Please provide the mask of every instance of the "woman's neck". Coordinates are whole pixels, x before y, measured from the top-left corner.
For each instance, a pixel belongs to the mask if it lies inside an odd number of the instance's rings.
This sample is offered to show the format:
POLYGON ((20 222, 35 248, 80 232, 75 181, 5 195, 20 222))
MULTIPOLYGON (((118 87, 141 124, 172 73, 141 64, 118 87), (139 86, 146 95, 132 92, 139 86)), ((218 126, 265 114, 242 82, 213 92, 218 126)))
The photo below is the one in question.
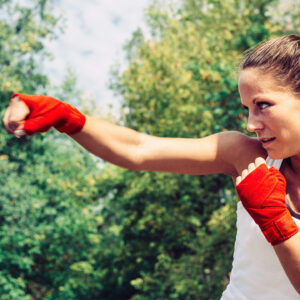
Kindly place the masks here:
POLYGON ((296 157, 291 157, 284 160, 288 166, 289 167, 289 171, 293 174, 294 177, 298 178, 299 177, 300 179, 300 157, 298 157, 294 156, 296 157))
POLYGON ((280 170, 283 174, 285 178, 287 183, 286 194, 293 210, 297 211, 295 212, 300 212, 300 160, 295 160, 291 158, 288 158, 283 160, 282 166, 280 170))

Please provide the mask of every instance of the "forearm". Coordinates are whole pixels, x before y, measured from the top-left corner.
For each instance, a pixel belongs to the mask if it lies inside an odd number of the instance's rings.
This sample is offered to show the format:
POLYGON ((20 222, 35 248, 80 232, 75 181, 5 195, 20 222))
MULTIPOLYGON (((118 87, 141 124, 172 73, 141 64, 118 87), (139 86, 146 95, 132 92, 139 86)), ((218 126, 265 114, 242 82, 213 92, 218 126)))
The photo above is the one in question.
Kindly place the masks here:
POLYGON ((278 245, 274 246, 274 249, 290 281, 300 295, 300 238, 300 233, 298 233, 293 236, 287 240, 283 242, 278 245))
POLYGON ((113 124, 104 120, 100 120, 92 117, 86 116, 86 121, 84 126, 80 132, 72 135, 70 135, 74 140, 83 146, 86 150, 103 159, 119 166, 134 170, 137 170, 140 162, 139 147, 142 141, 143 134, 131 129, 113 124))

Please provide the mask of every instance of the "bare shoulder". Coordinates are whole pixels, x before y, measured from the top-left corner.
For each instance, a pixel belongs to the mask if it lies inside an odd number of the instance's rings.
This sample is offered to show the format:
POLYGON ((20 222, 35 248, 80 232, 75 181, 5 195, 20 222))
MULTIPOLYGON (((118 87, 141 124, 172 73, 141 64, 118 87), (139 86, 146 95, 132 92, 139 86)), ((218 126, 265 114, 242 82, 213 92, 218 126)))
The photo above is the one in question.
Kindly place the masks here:
POLYGON ((221 153, 219 154, 233 167, 234 171, 230 175, 234 177, 239 176, 243 169, 248 167, 249 163, 254 162, 257 157, 261 157, 266 158, 267 154, 259 141, 255 138, 250 137, 241 133, 237 131, 230 131, 219 134, 220 144, 221 145, 220 149, 221 153))

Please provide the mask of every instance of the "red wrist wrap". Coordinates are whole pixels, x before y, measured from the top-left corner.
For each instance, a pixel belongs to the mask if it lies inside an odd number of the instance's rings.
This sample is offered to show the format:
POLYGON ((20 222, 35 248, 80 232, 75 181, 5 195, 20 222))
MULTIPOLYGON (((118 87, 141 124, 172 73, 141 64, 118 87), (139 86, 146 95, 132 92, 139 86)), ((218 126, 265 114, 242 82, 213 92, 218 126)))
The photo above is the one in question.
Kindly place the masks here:
POLYGON ((33 95, 26 95, 17 93, 12 95, 11 98, 17 96, 21 100, 29 107, 30 113, 24 123, 24 129, 28 135, 32 135, 38 132, 44 132, 48 130, 53 126, 58 130, 63 133, 69 134, 73 134, 79 132, 83 127, 85 123, 85 116, 81 113, 74 107, 68 104, 51 97, 40 95, 37 96, 33 95))
POLYGON ((236 188, 239 197, 245 208, 259 226, 266 238, 272 245, 276 245, 288 239, 292 236, 296 234, 299 230, 285 204, 285 199, 286 181, 282 174, 276 169, 272 167, 270 169, 264 164, 262 164, 247 176, 236 188))

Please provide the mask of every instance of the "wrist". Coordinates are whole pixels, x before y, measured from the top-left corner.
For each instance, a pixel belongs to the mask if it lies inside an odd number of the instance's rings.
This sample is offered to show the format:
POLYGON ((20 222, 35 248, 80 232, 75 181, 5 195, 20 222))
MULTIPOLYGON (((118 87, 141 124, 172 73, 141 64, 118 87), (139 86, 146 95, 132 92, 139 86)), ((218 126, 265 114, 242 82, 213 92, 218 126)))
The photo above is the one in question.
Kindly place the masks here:
POLYGON ((66 103, 62 102, 62 117, 61 121, 54 127, 60 132, 68 134, 68 135, 75 134, 81 131, 85 124, 86 120, 86 118, 84 114, 83 114, 78 110, 74 107, 66 103))
POLYGON ((286 211, 283 213, 277 218, 272 220, 270 224, 261 228, 262 231, 268 241, 269 242, 274 246, 280 244, 294 235, 299 232, 299 230, 290 213, 287 208, 286 211))
POLYGON ((70 134, 74 134, 79 132, 83 127, 85 123, 85 116, 81 113, 74 107, 69 104, 48 96, 40 95, 37 96, 33 95, 17 94, 13 94, 11 98, 17 97, 24 102, 27 106, 30 112, 28 116, 24 122, 24 129, 27 135, 32 135, 38 132, 44 132, 48 130, 52 127, 54 127, 58 130, 63 133, 70 134))

